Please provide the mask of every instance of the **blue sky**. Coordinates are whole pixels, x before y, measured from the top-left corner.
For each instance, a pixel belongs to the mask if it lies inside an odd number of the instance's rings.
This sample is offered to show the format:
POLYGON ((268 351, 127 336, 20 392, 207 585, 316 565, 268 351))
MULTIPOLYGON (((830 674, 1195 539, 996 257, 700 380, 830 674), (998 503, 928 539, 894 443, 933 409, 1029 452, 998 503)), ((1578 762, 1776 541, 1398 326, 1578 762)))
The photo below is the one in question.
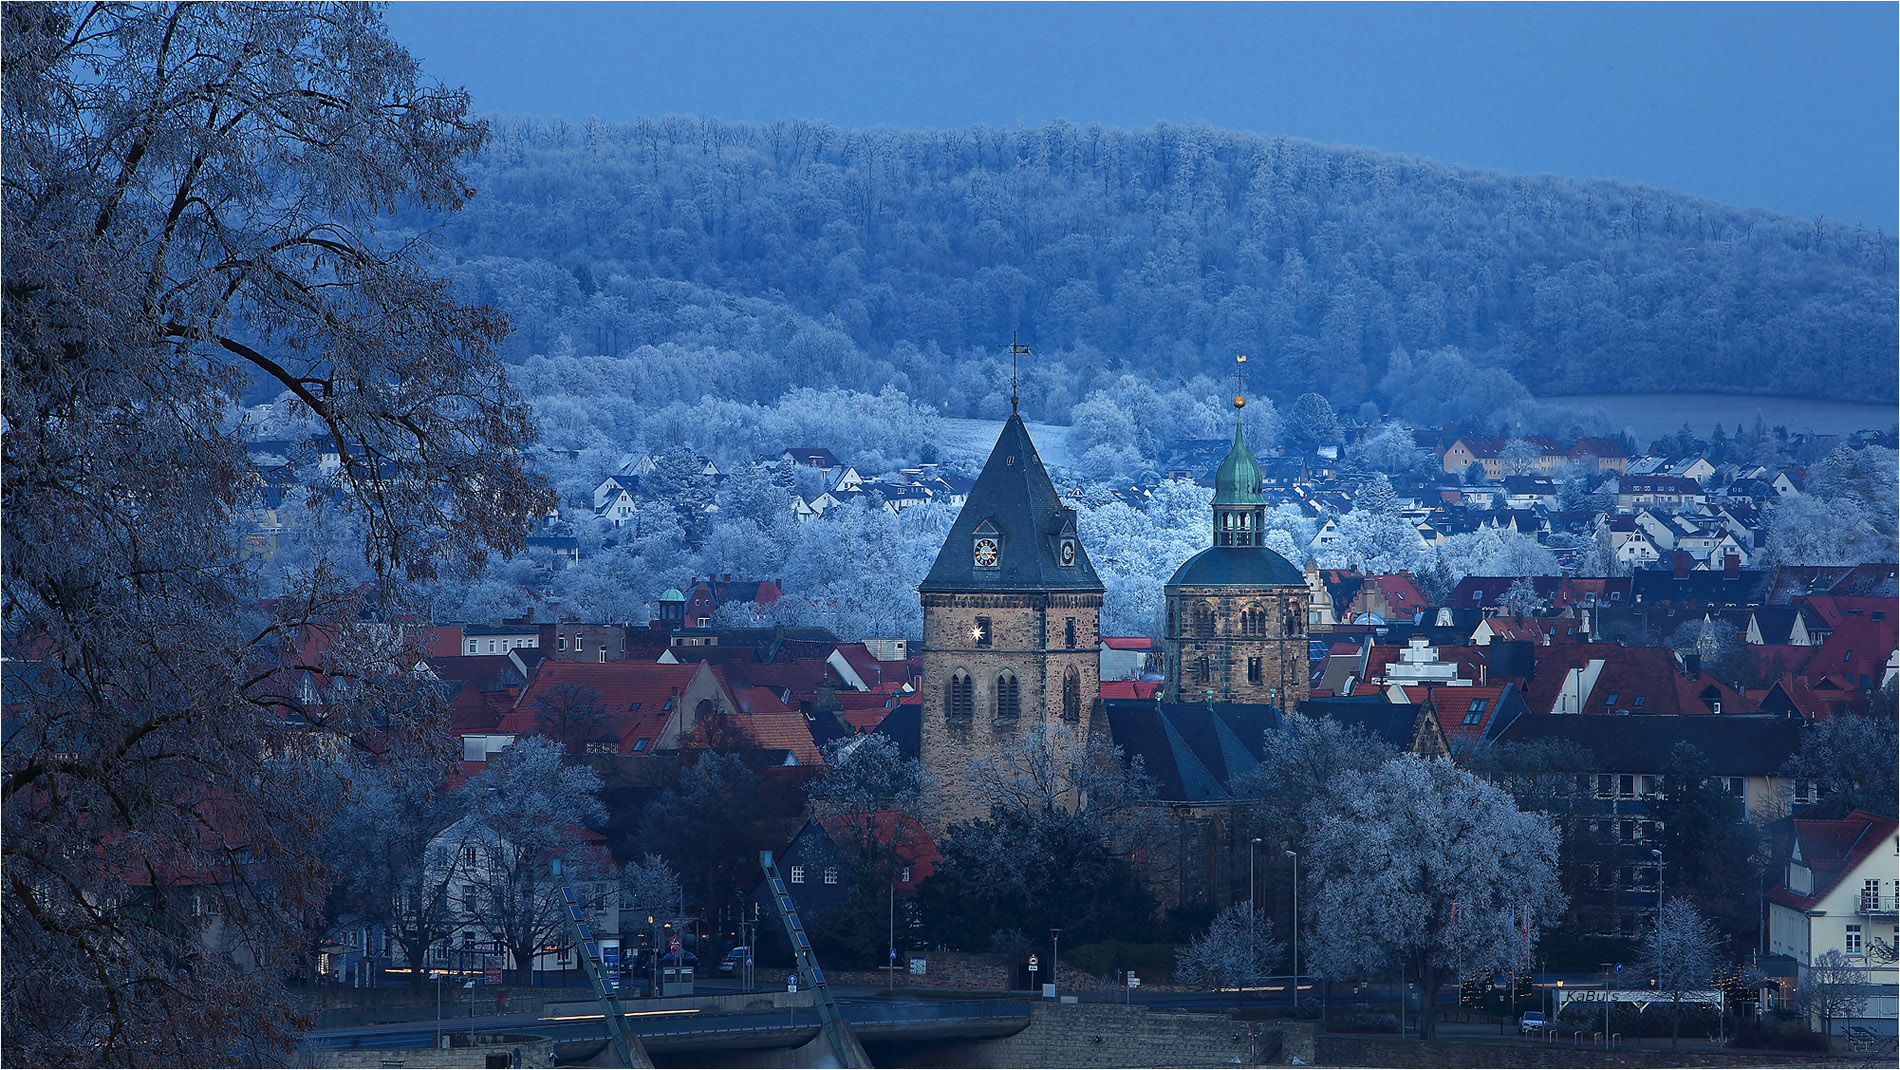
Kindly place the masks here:
POLYGON ((948 127, 1037 124, 1056 118, 1123 127, 1202 120, 1229 128, 1368 147, 1464 165, 1643 183, 1726 202, 1895 230, 1900 211, 1900 4, 764 4, 472 3, 402 0, 388 8, 389 25, 436 79, 466 86, 482 111, 616 120, 687 113, 749 122, 801 116, 847 126, 948 127))

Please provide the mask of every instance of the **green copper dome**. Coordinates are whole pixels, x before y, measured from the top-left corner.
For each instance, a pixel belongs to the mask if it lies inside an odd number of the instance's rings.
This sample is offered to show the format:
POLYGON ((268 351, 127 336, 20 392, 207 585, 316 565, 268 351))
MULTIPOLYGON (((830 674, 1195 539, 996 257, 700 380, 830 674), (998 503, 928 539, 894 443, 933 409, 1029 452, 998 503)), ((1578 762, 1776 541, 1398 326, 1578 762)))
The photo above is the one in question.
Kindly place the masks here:
POLYGON ((663 602, 683 602, 687 600, 684 594, 676 588, 669 588, 662 593, 659 600, 663 602))
POLYGON ((1254 456, 1245 445, 1241 422, 1237 413, 1235 436, 1231 449, 1220 465, 1216 475, 1213 505, 1264 505, 1261 470, 1254 456))

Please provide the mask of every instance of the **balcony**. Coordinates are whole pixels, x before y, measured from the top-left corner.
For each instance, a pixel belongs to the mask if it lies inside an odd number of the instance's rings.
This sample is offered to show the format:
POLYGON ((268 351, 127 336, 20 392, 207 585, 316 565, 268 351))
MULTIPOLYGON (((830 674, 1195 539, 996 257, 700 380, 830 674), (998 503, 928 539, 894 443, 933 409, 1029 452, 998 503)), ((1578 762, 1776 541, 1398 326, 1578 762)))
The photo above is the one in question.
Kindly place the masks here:
POLYGON ((1891 895, 1880 895, 1863 891, 1858 898, 1857 914, 1873 917, 1892 917, 1897 915, 1896 898, 1891 895))

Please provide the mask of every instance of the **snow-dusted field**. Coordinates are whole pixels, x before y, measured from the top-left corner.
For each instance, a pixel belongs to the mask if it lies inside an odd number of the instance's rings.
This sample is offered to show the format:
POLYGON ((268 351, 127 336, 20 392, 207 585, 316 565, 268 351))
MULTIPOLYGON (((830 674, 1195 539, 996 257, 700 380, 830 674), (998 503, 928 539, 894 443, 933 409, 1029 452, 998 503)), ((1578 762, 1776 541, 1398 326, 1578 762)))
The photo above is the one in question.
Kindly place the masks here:
MULTIPOLYGON (((939 444, 946 460, 969 459, 980 465, 988 456, 1001 430, 1002 421, 959 418, 941 418, 944 432, 939 444)), ((1071 462, 1067 442, 1070 426, 1035 423, 1026 423, 1026 427, 1045 466, 1051 468, 1068 468, 1071 462)))

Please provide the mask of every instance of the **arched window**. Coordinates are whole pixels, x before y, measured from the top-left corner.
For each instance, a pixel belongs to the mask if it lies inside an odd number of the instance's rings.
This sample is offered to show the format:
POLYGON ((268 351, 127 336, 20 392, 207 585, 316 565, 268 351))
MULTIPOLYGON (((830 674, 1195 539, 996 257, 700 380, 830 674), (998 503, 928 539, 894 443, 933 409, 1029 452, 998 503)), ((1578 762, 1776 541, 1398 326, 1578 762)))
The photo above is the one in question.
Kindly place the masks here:
POLYGON ((1014 673, 1005 669, 996 679, 995 704, 995 714, 998 719, 1017 719, 1020 714, 1020 689, 1018 680, 1014 673))
POLYGON ((1071 723, 1079 723, 1081 708, 1081 683, 1077 669, 1071 666, 1065 674, 1062 686, 1062 720, 1071 723))
POLYGON ((1065 635, 1067 648, 1074 649, 1077 645, 1077 636, 1076 621, 1074 617, 1066 617, 1065 635))
POLYGON ((970 720, 973 716, 973 681, 967 673, 960 669, 953 674, 949 683, 946 707, 948 717, 954 720, 970 720))
POLYGON ((1250 606, 1242 612, 1242 633, 1246 635, 1261 636, 1267 633, 1267 613, 1265 609, 1258 606, 1250 606))
POLYGON ((1203 685, 1208 683, 1210 679, 1210 661, 1206 655, 1202 655, 1195 659, 1194 672, 1196 682, 1203 685))
POLYGON ((1196 605, 1194 609, 1194 625, 1196 633, 1202 635, 1213 635, 1215 631, 1214 613, 1210 605, 1204 602, 1196 605))
POLYGON ((1249 657, 1247 671, 1249 683, 1257 685, 1263 682, 1264 675, 1263 668, 1263 659, 1259 657, 1249 657))

